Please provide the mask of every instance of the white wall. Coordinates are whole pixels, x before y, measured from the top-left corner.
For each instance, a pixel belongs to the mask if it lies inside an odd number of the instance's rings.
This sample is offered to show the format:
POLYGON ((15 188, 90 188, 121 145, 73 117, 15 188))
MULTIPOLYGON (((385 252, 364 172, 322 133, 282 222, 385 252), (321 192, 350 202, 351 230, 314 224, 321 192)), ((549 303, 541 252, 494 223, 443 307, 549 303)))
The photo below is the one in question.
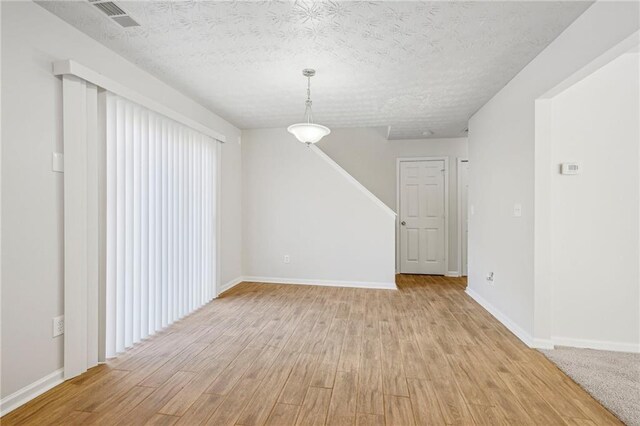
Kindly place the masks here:
POLYGON ((227 142, 222 145, 221 155, 220 196, 219 200, 221 221, 220 222, 220 287, 242 276, 242 182, 241 146, 239 142, 240 136, 235 136, 227 138, 227 142))
POLYGON ((597 347, 604 346, 630 349, 637 343, 640 330, 640 255, 638 235, 640 180, 639 170, 640 112, 640 54, 623 55, 552 99, 552 164, 575 161, 580 163, 583 172, 575 176, 560 175, 557 166, 551 180, 552 198, 552 250, 553 336, 563 344, 597 347))
POLYGON ((2 2, 2 224, 2 316, 1 397, 6 396, 62 367, 62 337, 52 338, 52 317, 63 314, 63 249, 62 174, 51 172, 51 153, 62 150, 61 119, 61 80, 52 75, 52 61, 73 59, 103 74, 224 134, 229 142, 222 149, 223 176, 222 181, 222 275, 226 278, 239 274, 241 267, 240 244, 241 227, 240 214, 240 149, 237 143, 240 131, 232 125, 124 59, 32 2, 2 2))
MULTIPOLYGON (((607 50, 636 31, 639 25, 639 2, 605 2, 595 3, 530 63, 469 120, 469 157, 470 161, 469 190, 469 203, 475 210, 475 215, 470 215, 469 232, 469 288, 472 293, 501 315, 510 326, 525 338, 545 338, 550 332, 547 322, 534 327, 534 308, 538 295, 534 286, 534 214, 535 100, 607 50), (516 202, 522 205, 522 217, 513 217, 513 207, 516 202), (495 285, 489 285, 485 279, 487 272, 495 272, 495 285)), ((549 294, 541 294, 542 299, 549 294)))
POLYGON ((318 146, 342 167, 396 212, 396 195, 397 189, 396 178, 396 158, 401 157, 426 157, 430 156, 449 157, 449 236, 448 271, 458 271, 457 177, 456 158, 466 158, 468 154, 467 138, 424 139, 418 140, 386 140, 386 128, 345 128, 343 129, 332 129, 332 133, 319 142, 318 146))
POLYGON ((393 285, 395 264, 394 253, 395 217, 388 209, 377 204, 322 158, 297 140, 284 129, 243 130, 242 141, 244 229, 244 273, 248 276, 304 281, 356 282, 366 286, 393 285), (291 264, 283 264, 283 255, 290 255, 291 264))

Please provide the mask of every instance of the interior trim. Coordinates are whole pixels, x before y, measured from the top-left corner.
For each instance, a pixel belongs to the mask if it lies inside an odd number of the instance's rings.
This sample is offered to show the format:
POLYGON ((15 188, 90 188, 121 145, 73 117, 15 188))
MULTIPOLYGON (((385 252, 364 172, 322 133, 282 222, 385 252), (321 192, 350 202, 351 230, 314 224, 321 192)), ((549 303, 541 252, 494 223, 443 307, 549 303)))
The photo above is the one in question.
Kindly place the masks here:
POLYGON ((553 349, 554 347, 552 342, 539 339, 534 339, 533 337, 507 316, 492 305, 472 289, 468 288, 464 291, 493 316, 499 321, 526 345, 531 348, 548 349, 553 349))
POLYGON ((0 416, 3 416, 47 391, 63 382, 63 367, 34 382, 11 394, 0 400, 0 416))
POLYGON ((241 276, 234 279, 233 279, 222 285, 218 288, 217 295, 216 297, 218 297, 223 293, 228 290, 243 282, 243 276, 242 278, 241 276))
POLYGON ((396 213, 350 174, 325 153, 318 147, 312 144, 309 148, 337 171, 366 196, 376 204, 391 217, 395 220, 396 216, 396 213))
POLYGON ((636 353, 640 353, 640 344, 623 342, 607 341, 595 340, 553 336, 552 339, 554 345, 571 347, 610 351, 636 353))
POLYGON ((344 281, 322 280, 290 278, 272 277, 262 277, 249 276, 243 277, 243 281, 247 282, 276 284, 287 284, 308 285, 355 288, 382 289, 397 290, 395 282, 391 283, 379 282, 351 281, 344 281))

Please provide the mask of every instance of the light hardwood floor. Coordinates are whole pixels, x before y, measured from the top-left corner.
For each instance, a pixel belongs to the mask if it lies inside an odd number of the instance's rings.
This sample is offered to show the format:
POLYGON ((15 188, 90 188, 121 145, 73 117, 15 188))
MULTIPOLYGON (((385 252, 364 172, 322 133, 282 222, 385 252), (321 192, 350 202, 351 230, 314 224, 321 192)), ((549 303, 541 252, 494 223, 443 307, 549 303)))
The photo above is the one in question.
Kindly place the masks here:
POLYGON ((464 293, 464 279, 403 275, 398 277, 399 291, 242 283, 195 313, 115 359, 57 387, 2 418, 2 426, 18 424, 122 424, 299 425, 528 424, 620 424, 615 418, 537 351, 528 348, 464 293))

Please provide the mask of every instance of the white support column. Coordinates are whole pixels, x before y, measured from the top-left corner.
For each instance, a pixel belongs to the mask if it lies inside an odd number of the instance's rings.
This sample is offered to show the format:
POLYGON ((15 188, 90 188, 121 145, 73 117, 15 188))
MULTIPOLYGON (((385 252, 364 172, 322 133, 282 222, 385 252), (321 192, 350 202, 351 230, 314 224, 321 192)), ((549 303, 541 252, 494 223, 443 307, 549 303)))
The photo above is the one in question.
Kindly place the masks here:
POLYGON ((83 80, 71 75, 63 75, 63 137, 65 161, 64 182, 64 277, 65 281, 64 292, 65 329, 64 340, 64 378, 69 379, 82 373, 98 363, 98 317, 99 231, 99 195, 98 191, 99 155, 97 135, 97 88, 83 80))
POLYGON ((65 333, 64 338, 64 378, 69 379, 86 371, 87 365, 87 216, 87 203, 86 194, 87 190, 86 101, 86 82, 74 76, 63 75, 63 137, 65 161, 64 184, 64 280, 65 333))

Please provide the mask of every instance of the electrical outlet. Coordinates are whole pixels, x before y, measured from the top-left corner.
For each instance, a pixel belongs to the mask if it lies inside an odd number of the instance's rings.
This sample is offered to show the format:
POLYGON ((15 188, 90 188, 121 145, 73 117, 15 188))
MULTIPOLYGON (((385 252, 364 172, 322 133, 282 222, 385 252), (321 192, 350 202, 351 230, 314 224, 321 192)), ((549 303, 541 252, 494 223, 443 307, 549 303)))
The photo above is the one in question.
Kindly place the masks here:
POLYGON ((284 255, 284 260, 283 260, 285 264, 289 264, 290 262, 290 256, 288 255, 284 255))
POLYGON ((486 276, 486 280, 489 285, 493 285, 494 283, 494 274, 495 273, 491 272, 486 276))
POLYGON ((513 216, 516 217, 521 217, 522 215, 522 205, 518 203, 515 203, 513 209, 513 216))
POLYGON ((53 317, 53 337, 56 337, 61 335, 64 334, 64 316, 53 317))
POLYGON ((62 153, 57 152, 53 152, 52 155, 52 170, 55 172, 60 172, 60 173, 64 172, 64 158, 62 153))

